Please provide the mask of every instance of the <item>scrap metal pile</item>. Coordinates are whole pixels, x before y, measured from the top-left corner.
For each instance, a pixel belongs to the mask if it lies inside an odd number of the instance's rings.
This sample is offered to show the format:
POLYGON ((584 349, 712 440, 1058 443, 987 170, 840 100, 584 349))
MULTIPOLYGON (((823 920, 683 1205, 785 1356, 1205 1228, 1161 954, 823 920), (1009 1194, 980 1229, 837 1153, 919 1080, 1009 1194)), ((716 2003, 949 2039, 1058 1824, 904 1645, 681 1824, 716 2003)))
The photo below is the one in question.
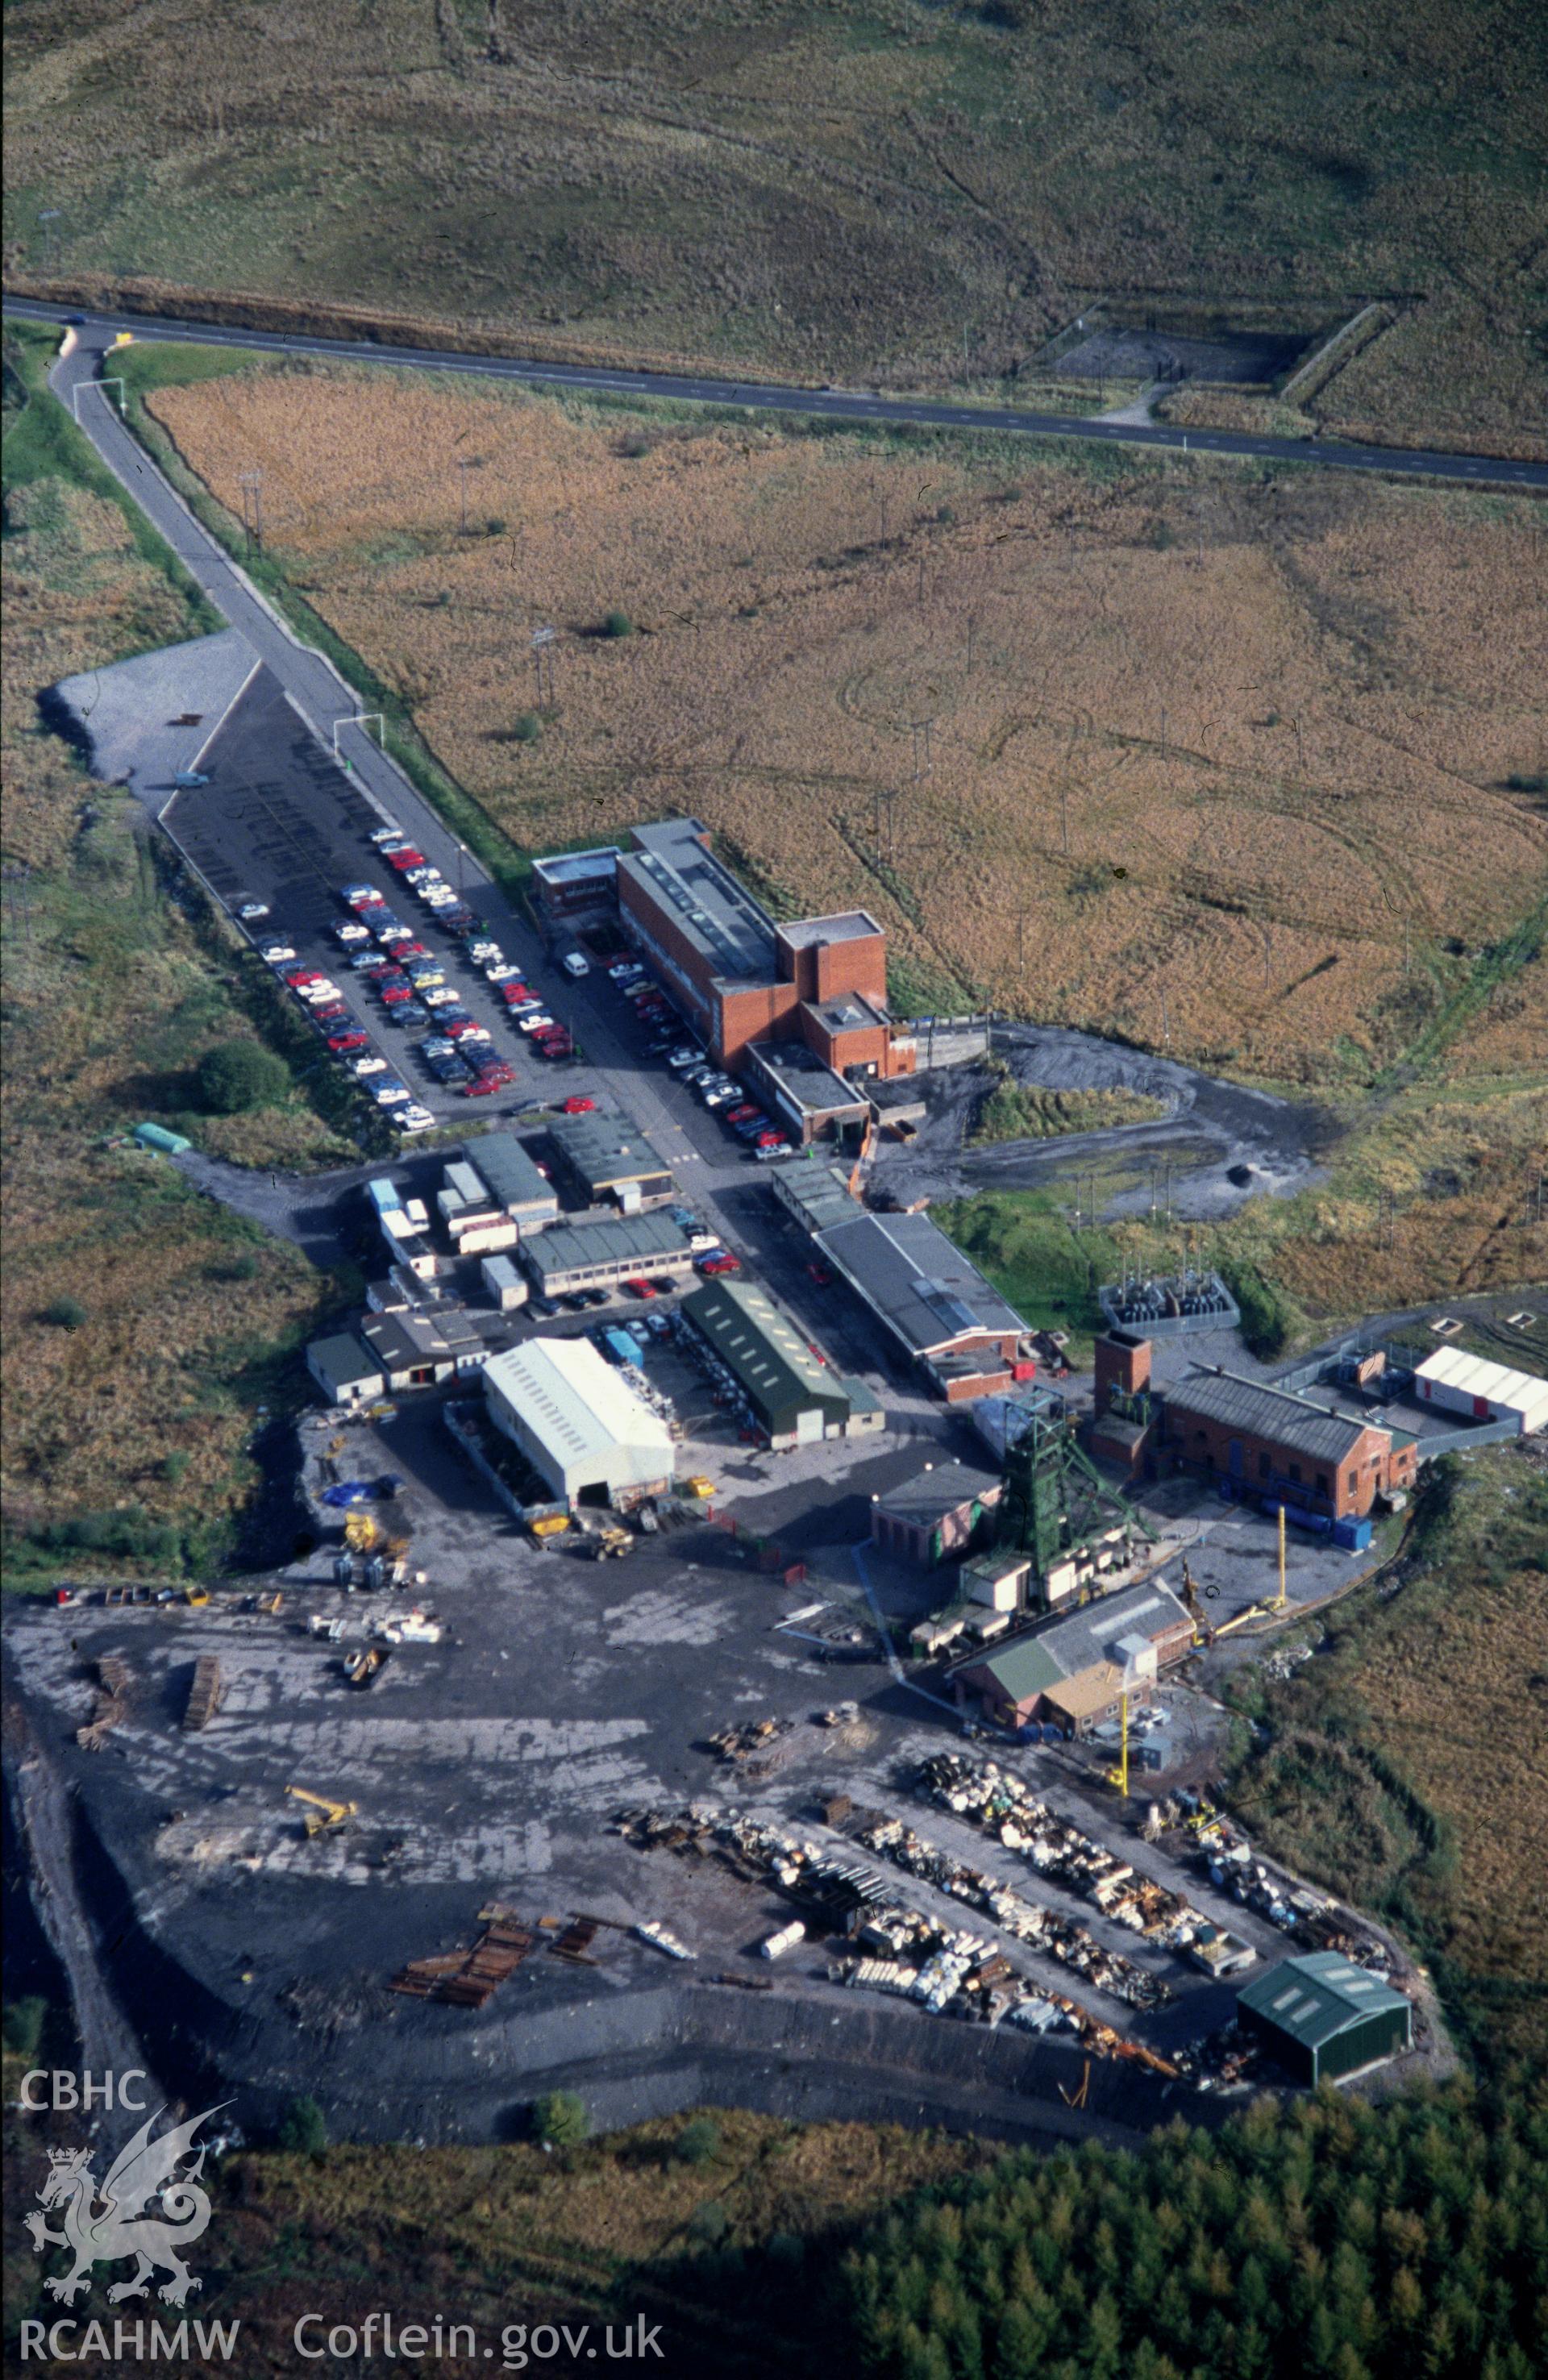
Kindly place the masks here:
MULTIPOLYGON (((1232 1822, 1204 1801, 1189 1821, 1200 1859, 1215 1887, 1289 1935, 1305 1950, 1335 1950, 1377 1973, 1390 1973, 1391 1956, 1378 1938, 1350 1932, 1330 1896, 1281 1876, 1253 1855, 1249 1838, 1232 1822)), ((1164 1825, 1171 1803, 1159 1814, 1164 1825)))
POLYGON ((789 1731, 789 1722, 774 1717, 724 1730, 707 1740, 721 1761, 738 1767, 750 1778, 768 1774, 777 1763, 773 1756, 780 1739, 789 1731))
POLYGON ((481 1922, 489 1921, 473 1949, 408 1961, 387 1987, 403 1996, 433 1999, 472 2010, 481 2010, 500 1984, 506 1981, 530 1952, 537 1938, 535 1932, 519 1922, 515 1912, 497 1903, 480 1912, 481 1922))
MULTIPOLYGON (((1173 2076, 1189 2070, 1185 2058, 1171 2064, 1124 2039, 1083 2007, 1021 1974, 993 1941, 906 1903, 888 1881, 863 1864, 766 1823, 697 1804, 676 1814, 634 1807, 617 1811, 613 1823, 625 1839, 642 1851, 663 1848, 702 1856, 712 1846, 746 1880, 772 1885, 805 1913, 809 1933, 843 1937, 843 1949, 827 1970, 830 1980, 904 1996, 935 2013, 996 2025, 1004 2019, 1039 2033, 1070 2030, 1095 2054, 1134 2057, 1173 2076)), ((982 1888, 984 1911, 1007 1931, 1021 1932, 1031 1946, 1061 1957, 1060 1941, 1090 1981, 1140 2006, 1167 1998, 1166 1986, 1094 1944, 1084 1928, 1034 1907, 924 1844, 894 1819, 866 1813, 857 1840, 963 1900, 982 1888)))
POLYGON ((862 1845, 918 1878, 984 1912, 1005 1932, 1061 1962, 1092 1986, 1136 2009, 1152 2008, 1171 1998, 1168 1985, 1141 1967, 1101 1945, 1086 1925, 1026 1900, 984 1873, 967 1865, 922 1837, 900 1819, 888 1817, 862 1828, 855 1839, 862 1845))
POLYGON ((100 1658, 96 1663, 97 1688, 90 1719, 76 1730, 76 1742, 80 1748, 92 1752, 102 1749, 111 1730, 126 1716, 130 1673, 127 1663, 117 1656, 110 1655, 100 1658))
POLYGON ((198 1659, 183 1721, 184 1730, 197 1731, 206 1727, 218 1710, 224 1689, 218 1658, 206 1654, 198 1659))
POLYGON ((931 1799, 1023 1856, 1042 1874, 1091 1901, 1111 1921, 1177 1953, 1187 1953, 1214 1932, 1212 1921, 1179 1894, 1139 1875, 1115 1853, 1055 1814, 1019 1779, 991 1764, 977 1765, 953 1754, 941 1754, 921 1763, 919 1783, 931 1799))

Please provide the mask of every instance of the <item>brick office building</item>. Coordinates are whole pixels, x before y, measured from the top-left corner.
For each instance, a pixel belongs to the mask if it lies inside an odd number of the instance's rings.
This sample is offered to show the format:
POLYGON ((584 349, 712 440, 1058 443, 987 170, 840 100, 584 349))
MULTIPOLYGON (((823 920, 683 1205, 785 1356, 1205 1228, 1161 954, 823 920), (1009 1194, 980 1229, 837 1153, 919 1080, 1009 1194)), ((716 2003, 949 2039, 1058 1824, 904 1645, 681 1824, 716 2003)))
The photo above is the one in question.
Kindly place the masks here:
POLYGON ((885 930, 862 910, 778 924, 711 850, 708 830, 697 820, 679 819, 632 830, 634 847, 616 859, 617 908, 626 931, 649 959, 718 1062, 731 1067, 759 1043, 801 1042, 825 1068, 846 1080, 886 1079, 914 1071, 917 1045, 892 1019, 887 1004, 885 930))

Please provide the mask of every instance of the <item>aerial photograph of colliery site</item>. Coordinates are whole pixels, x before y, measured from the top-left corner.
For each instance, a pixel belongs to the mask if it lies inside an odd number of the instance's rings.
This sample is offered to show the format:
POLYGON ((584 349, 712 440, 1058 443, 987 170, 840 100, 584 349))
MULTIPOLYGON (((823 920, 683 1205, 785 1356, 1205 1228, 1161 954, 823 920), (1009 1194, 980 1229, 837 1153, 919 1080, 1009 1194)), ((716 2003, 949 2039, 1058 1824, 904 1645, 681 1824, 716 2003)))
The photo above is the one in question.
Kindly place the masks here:
POLYGON ((1532 2380, 1548 2302, 1548 282, 1547 67, 1536 13, 982 5, 758 12, 732 0, 525 14, 497 0, 387 0, 350 19, 269 0, 192 18, 158 0, 17 0, 8 12, 4 255, 6 2335, 6 2369, 576 2371, 615 2360, 738 2380, 825 2363, 869 2380, 1532 2380))

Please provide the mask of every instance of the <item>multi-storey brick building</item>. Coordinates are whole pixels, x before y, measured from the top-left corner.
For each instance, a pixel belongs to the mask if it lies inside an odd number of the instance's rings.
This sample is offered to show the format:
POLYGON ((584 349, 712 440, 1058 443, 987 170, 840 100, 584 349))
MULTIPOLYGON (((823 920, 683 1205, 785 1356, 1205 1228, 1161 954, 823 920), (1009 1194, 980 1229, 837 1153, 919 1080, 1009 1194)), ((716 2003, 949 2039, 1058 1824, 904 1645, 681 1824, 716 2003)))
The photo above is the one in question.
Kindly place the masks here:
MULTIPOLYGON (((913 1072, 916 1044, 892 1019, 887 1003, 885 931, 870 914, 859 910, 778 924, 711 850, 708 831, 696 820, 679 819, 632 830, 635 848, 620 855, 616 865, 619 912, 626 929, 651 960, 719 1063, 741 1064, 759 1044, 801 1043, 837 1081, 831 1105, 854 1107, 843 1086, 913 1072)), ((821 1102, 807 1101, 808 1112, 821 1120, 821 1102)))

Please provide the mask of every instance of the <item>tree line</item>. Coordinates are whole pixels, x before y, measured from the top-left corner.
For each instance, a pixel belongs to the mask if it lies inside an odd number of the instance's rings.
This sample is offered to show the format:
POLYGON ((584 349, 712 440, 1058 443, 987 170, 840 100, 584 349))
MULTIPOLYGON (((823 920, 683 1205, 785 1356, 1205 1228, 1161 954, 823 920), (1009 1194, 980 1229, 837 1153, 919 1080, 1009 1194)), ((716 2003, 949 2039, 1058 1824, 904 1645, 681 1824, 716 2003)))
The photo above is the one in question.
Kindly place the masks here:
POLYGON ((1518 2075, 1484 2096, 1459 2082, 1378 2107, 1328 2090, 1288 2106, 1260 2099, 1212 2136, 1178 2121, 1133 2153, 1093 2143, 1047 2157, 1017 2152, 985 2173, 950 2182, 885 2218, 850 2254, 846 2277, 863 2368, 892 2380, 1535 2380, 1548 2342, 1548 2085, 1518 2075))

